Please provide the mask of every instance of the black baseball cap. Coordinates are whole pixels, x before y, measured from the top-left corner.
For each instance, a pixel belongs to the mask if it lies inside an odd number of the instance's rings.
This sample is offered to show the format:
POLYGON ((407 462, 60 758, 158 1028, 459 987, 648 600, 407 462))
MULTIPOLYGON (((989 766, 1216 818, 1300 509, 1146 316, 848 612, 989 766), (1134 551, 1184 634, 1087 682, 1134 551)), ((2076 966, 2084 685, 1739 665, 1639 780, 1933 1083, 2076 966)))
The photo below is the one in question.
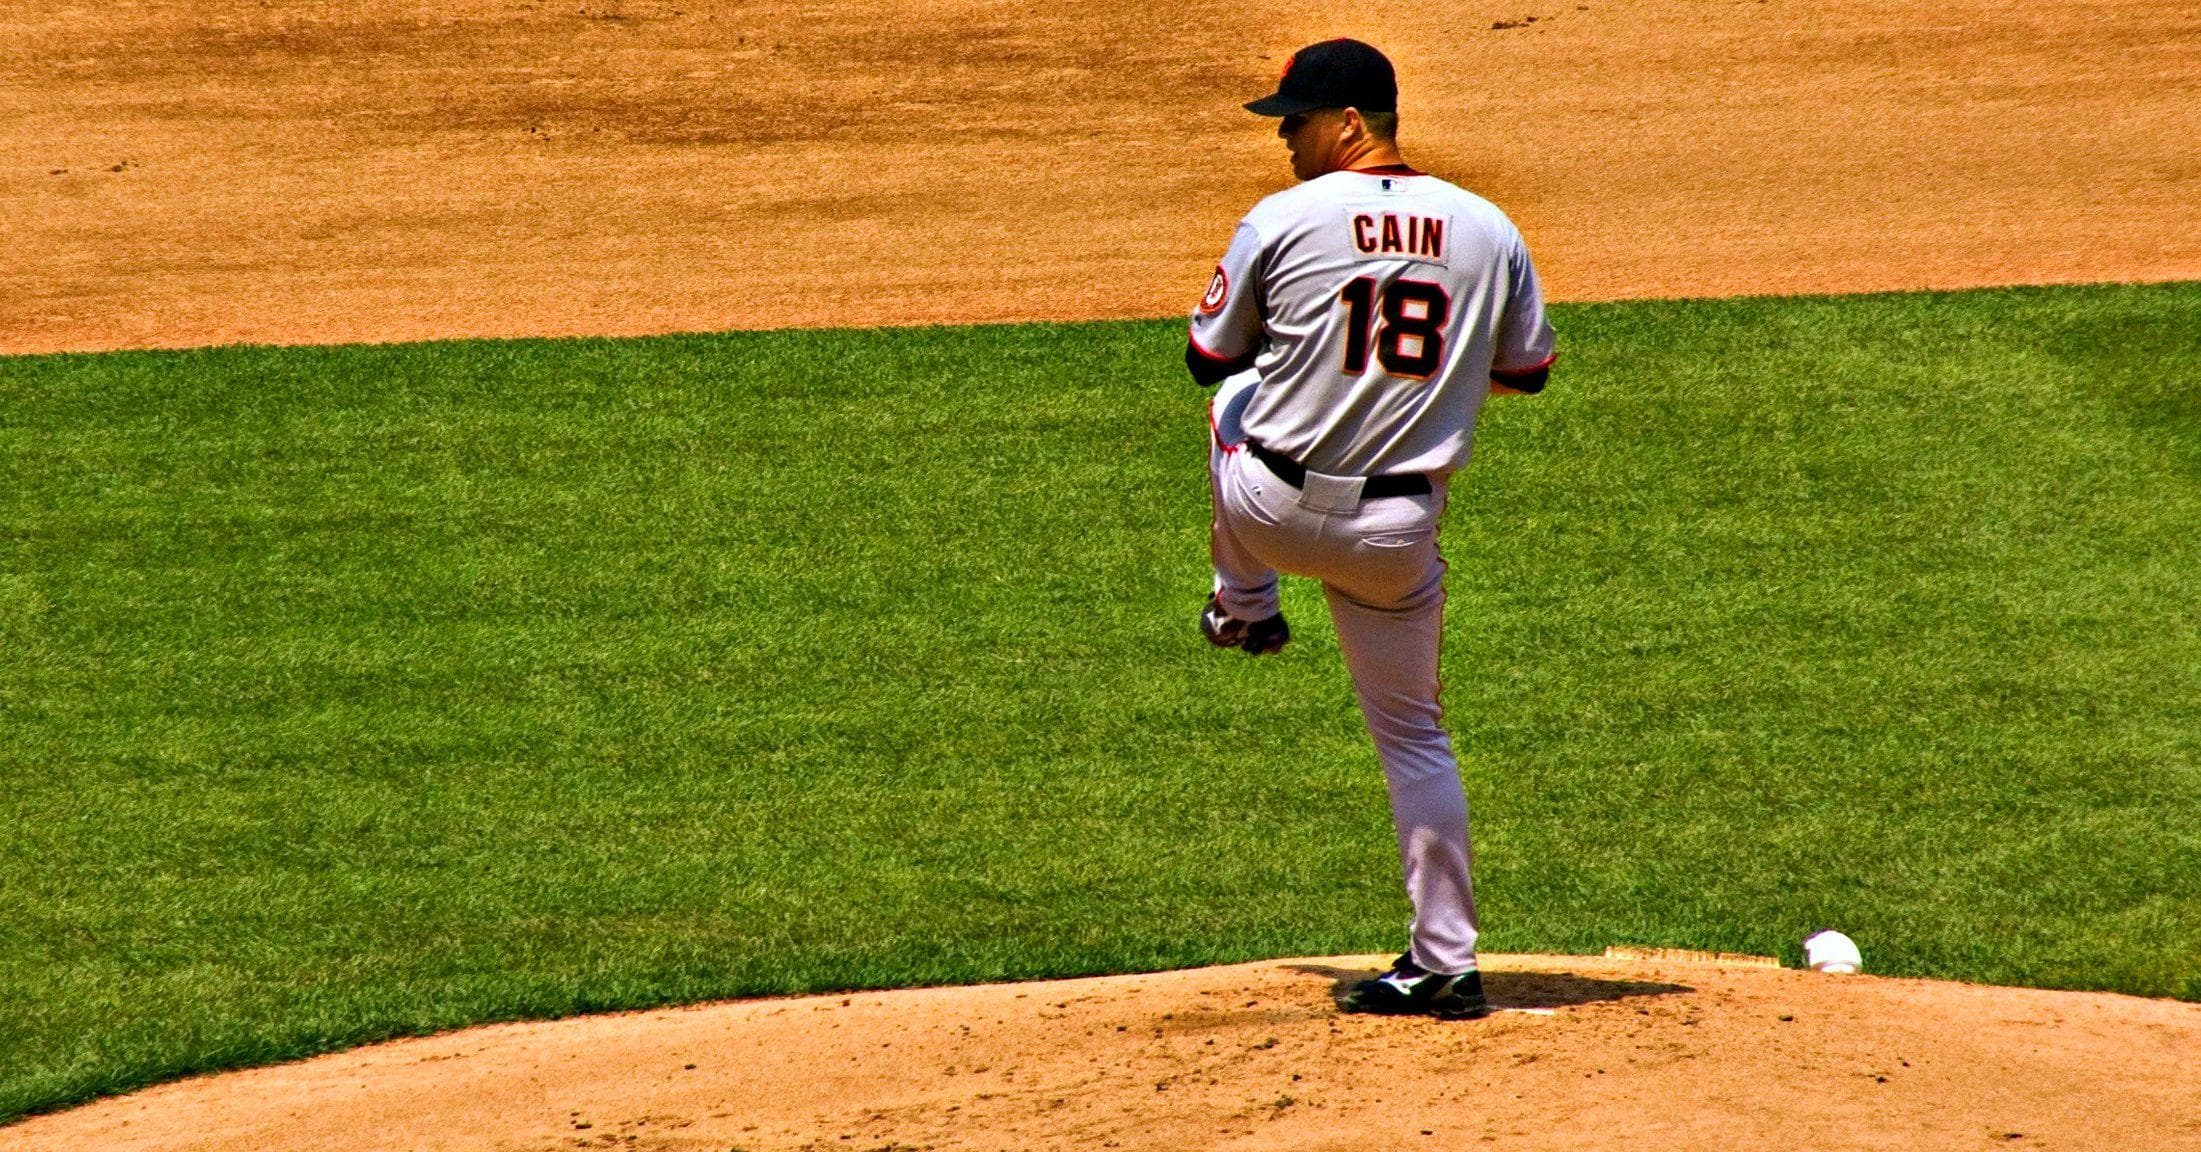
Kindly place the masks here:
POLYGON ((1335 39, 1310 45, 1296 52, 1286 64, 1275 93, 1244 105, 1246 110, 1262 116, 1285 117, 1318 109, 1352 107, 1367 112, 1396 112, 1397 84, 1393 64, 1375 47, 1353 39, 1335 39))

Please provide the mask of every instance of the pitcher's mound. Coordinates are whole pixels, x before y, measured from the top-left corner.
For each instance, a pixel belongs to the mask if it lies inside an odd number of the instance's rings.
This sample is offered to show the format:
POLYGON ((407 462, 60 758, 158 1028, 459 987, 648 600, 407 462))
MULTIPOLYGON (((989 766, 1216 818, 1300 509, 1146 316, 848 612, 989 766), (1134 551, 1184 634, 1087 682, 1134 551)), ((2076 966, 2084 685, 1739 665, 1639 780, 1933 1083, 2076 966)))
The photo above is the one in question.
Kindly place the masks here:
POLYGON ((1267 962, 1211 969, 1039 983, 782 999, 483 1028, 156 1088, 0 1131, 0 1146, 24 1149, 295 1149, 328 1152, 374 1149, 1129 1149, 1784 1148, 2160 1148, 2201 1146, 2201 1005, 2100 994, 2061 993, 1655 959, 1489 956, 1485 972, 1498 1014, 1464 1024, 1338 1015, 1332 996, 1385 963, 1381 956, 1267 962))

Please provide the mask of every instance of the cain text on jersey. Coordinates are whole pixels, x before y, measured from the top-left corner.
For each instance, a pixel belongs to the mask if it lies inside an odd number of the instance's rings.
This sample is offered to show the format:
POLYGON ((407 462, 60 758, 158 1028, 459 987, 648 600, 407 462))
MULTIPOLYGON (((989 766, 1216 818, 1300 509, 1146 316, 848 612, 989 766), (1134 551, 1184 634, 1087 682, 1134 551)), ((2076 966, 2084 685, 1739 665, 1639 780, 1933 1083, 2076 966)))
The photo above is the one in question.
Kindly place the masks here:
POLYGON ((1444 260, 1443 250, 1446 221, 1435 218, 1385 212, 1380 214, 1358 213, 1350 217, 1353 246, 1359 253, 1371 255, 1394 254, 1421 257, 1440 262, 1444 260))

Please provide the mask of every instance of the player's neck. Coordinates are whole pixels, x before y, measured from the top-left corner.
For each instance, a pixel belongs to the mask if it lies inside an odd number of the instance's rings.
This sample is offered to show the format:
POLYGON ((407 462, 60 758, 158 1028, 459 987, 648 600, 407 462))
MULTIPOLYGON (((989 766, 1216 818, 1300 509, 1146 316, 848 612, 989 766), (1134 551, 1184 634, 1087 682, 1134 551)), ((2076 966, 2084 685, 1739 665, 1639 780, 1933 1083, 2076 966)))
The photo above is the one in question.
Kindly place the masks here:
POLYGON ((1392 142, 1370 140, 1357 143, 1338 156, 1331 171, 1343 171, 1406 166, 1396 144, 1392 142))

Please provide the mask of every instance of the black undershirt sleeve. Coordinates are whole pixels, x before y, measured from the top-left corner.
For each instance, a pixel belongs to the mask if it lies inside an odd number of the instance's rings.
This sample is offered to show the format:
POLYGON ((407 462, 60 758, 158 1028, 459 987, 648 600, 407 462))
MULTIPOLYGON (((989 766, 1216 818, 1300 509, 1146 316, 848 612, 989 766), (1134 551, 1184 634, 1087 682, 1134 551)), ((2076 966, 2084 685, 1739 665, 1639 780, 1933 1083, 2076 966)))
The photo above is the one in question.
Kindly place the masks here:
POLYGON ((1496 382, 1517 391, 1534 394, 1543 390, 1548 380, 1550 367, 1548 363, 1533 369, 1521 372, 1510 372, 1494 371, 1490 374, 1496 382))
POLYGON ((1190 373, 1197 383, 1203 386, 1214 386, 1231 376, 1254 366, 1258 352, 1249 352, 1240 357, 1227 360, 1213 358, 1201 351, 1197 345, 1188 339, 1185 355, 1185 362, 1190 373))

